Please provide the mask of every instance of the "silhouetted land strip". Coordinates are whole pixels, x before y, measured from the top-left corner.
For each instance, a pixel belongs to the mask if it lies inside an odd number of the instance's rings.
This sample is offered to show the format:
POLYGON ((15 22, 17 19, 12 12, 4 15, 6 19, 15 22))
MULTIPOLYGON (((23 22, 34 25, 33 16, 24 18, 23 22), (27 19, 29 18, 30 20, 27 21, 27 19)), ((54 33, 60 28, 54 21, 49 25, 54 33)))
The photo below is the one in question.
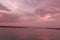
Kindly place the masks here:
POLYGON ((60 30, 60 28, 51 28, 39 27, 30 27, 18 26, 20 27, 14 26, 0 26, 0 28, 36 28, 45 29, 49 29, 60 30))
POLYGON ((49 29, 60 30, 60 28, 46 28, 44 29, 49 29))
POLYGON ((29 28, 27 27, 21 27, 23 26, 18 27, 12 26, 0 26, 0 28, 29 28))

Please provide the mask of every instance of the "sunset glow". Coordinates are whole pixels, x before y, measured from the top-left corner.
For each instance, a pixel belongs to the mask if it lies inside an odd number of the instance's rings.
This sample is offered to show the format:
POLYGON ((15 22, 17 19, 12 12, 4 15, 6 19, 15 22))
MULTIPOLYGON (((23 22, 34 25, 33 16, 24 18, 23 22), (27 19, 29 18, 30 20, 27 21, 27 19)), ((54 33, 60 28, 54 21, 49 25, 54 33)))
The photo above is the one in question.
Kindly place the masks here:
POLYGON ((60 3, 60 1, 58 0, 55 1, 54 0, 0 0, 0 25, 5 26, 7 25, 7 26, 29 26, 30 27, 31 26, 31 27, 59 27, 60 28, 60 4, 59 3, 60 3), (2 8, 3 5, 3 8, 2 8), (3 14, 1 15, 1 14, 3 14), (5 7, 5 8, 4 7, 5 7), (4 8, 4 9, 3 8, 4 8), (3 10, 2 10, 3 9, 3 10), (1 17, 2 16, 2 17, 1 17), (3 21, 2 21, 3 20, 3 21))

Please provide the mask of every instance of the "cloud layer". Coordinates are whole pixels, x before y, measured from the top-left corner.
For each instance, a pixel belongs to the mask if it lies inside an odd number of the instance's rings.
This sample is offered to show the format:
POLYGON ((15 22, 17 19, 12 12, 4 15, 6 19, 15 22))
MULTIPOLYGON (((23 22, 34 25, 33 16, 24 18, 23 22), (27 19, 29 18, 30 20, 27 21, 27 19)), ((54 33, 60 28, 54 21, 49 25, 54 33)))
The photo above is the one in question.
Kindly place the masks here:
MULTIPOLYGON (((59 3, 60 3, 60 1, 58 0, 56 1, 56 0, 0 0, 0 2, 2 5, 0 5, 0 22, 9 22, 10 23, 10 22, 16 22, 16 23, 20 23, 22 25, 23 24, 23 25, 28 25, 28 26, 47 26, 51 24, 53 26, 51 23, 56 24, 55 22, 57 22, 57 25, 59 24, 57 20, 60 20, 60 18, 58 18, 58 15, 60 15, 60 7, 59 7, 60 6, 59 3), (3 11, 1 7, 3 5, 6 7, 6 9, 3 7, 4 10, 3 11), (7 10, 10 10, 10 11, 7 11, 7 10), (25 23, 25 24, 24 24, 25 23)), ((59 16, 60 17, 60 16, 59 16)), ((60 22, 60 21, 59 21, 60 22)), ((19 25, 19 24, 18 24, 19 25)))

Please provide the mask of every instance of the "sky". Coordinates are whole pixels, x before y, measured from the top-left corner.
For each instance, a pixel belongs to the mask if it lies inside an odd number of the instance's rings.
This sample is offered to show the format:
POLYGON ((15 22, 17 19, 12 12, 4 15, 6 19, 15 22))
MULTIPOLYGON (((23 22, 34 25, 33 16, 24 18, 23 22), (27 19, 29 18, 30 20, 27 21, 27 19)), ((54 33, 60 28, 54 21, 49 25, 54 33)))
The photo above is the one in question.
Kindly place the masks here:
POLYGON ((60 29, 60 0, 0 0, 0 26, 21 26, 34 27, 59 27, 60 29))

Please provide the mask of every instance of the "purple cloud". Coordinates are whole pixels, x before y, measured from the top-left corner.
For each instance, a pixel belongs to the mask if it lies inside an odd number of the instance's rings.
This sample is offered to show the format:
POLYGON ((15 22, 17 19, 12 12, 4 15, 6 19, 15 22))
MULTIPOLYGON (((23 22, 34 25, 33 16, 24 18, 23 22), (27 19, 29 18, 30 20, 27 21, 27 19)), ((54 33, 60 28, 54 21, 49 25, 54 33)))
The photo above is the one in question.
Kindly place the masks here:
POLYGON ((7 7, 3 6, 0 2, 0 10, 3 10, 10 11, 7 7))

